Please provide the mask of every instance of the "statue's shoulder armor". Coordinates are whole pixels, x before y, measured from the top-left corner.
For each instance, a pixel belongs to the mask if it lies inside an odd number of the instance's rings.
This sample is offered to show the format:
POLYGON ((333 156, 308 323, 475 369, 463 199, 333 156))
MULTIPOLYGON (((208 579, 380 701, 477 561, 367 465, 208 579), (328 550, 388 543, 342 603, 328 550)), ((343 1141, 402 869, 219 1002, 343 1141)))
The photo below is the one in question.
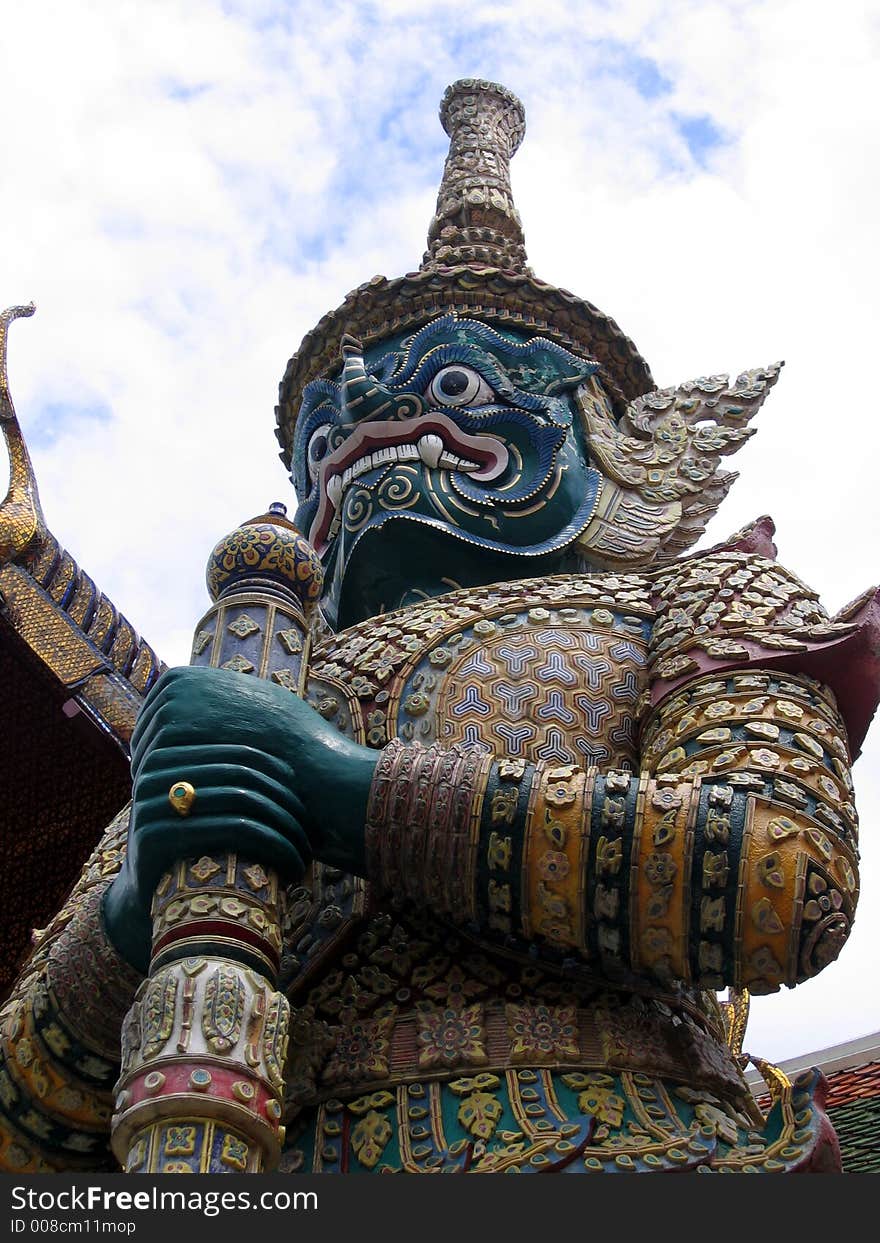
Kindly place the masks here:
POLYGON ((656 612, 650 650, 651 699, 655 705, 693 678, 737 669, 768 668, 806 675, 832 691, 846 723, 853 755, 857 753, 880 697, 880 594, 872 587, 832 618, 820 602, 818 594, 797 575, 775 560, 775 548, 742 547, 733 542, 654 570, 650 575, 656 612))

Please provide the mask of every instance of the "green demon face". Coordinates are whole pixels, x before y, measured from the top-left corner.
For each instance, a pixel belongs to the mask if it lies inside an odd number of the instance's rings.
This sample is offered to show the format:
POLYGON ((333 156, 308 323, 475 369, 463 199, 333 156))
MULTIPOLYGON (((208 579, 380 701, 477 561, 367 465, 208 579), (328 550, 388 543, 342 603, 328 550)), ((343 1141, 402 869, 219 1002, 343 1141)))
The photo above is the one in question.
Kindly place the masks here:
MULTIPOLYGON (((406 563, 406 574, 416 586, 429 575, 453 587, 464 580, 457 571, 462 564, 514 556, 543 559, 568 547, 591 521, 601 478, 589 465, 582 427, 575 415, 574 390, 596 372, 598 364, 577 357, 545 339, 498 331, 477 321, 445 315, 408 337, 386 341, 365 353, 353 339, 343 341, 343 365, 337 381, 315 381, 305 388, 294 448, 294 482, 300 502, 295 521, 324 561, 328 586, 323 606, 331 623, 352 620, 345 602, 354 581, 378 583, 406 563)), ((401 600, 379 597, 372 607, 395 607, 401 600)))

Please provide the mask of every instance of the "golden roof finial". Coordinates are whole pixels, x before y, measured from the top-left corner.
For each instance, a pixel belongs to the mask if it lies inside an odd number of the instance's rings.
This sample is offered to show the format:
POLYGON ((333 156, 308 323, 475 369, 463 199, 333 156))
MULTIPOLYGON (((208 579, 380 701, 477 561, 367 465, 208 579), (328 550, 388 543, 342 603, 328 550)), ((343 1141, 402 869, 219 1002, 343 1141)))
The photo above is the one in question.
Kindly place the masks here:
POLYGON ((7 342, 9 325, 14 319, 31 316, 36 308, 31 304, 11 307, 0 313, 0 432, 5 443, 9 462, 9 485, 4 497, 0 494, 0 566, 27 550, 45 530, 36 481, 28 452, 16 415, 8 382, 7 365, 7 342))

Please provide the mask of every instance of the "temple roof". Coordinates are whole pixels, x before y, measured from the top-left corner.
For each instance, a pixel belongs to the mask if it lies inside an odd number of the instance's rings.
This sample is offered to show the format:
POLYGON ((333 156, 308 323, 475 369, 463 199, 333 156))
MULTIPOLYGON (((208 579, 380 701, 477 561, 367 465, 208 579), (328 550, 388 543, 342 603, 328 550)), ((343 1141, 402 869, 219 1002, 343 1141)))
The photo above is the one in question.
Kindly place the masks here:
POLYGON ((108 823, 130 798, 129 742, 141 701, 164 667, 152 649, 47 529, 27 449, 16 417, 6 377, 5 345, 9 323, 34 309, 20 306, 0 315, 0 449, 5 444, 10 466, 10 486, 0 502, 0 720, 0 788, 3 792, 3 815, 0 831, 0 905, 4 915, 0 932, 0 998, 5 994, 28 947, 32 929, 48 922, 78 877, 80 868, 108 823))

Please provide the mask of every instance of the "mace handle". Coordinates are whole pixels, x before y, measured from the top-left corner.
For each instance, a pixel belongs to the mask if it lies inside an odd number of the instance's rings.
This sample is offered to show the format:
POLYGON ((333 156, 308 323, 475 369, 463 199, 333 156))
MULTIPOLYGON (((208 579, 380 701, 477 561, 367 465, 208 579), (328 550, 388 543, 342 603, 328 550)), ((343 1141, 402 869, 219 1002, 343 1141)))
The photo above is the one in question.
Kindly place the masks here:
MULTIPOLYGON (((180 859, 158 884, 152 905, 153 937, 149 975, 139 990, 123 1028, 122 1063, 112 1130, 112 1149, 125 1170, 132 1173, 265 1172, 276 1167, 283 1143, 283 1075, 289 1023, 289 1002, 277 989, 284 915, 284 888, 275 872, 232 851, 180 859)), ((219 541, 209 560, 207 578, 213 606, 196 626, 191 664, 233 670, 242 676, 268 678, 299 695, 304 691, 310 641, 307 614, 320 594, 324 574, 316 553, 276 505, 219 541)), ((198 794, 183 778, 169 789, 169 801, 185 822, 198 794)))

